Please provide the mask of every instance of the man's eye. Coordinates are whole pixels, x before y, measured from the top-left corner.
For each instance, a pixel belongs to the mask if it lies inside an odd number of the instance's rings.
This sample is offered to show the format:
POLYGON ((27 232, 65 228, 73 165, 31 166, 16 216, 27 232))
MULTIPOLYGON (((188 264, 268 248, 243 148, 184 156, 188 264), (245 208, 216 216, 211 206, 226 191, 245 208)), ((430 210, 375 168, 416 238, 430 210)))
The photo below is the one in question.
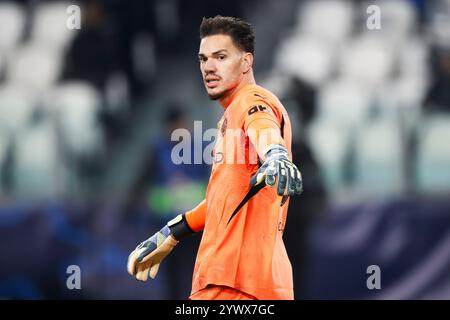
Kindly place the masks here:
POLYGON ((225 55, 219 55, 218 58, 220 60, 224 60, 225 59, 225 55))

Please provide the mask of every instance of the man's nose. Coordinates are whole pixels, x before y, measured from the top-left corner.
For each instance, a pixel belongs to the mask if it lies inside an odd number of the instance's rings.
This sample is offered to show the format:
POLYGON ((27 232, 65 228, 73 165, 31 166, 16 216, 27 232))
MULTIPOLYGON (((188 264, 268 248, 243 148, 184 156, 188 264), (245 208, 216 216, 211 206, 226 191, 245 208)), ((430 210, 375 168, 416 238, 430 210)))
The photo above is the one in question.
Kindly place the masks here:
POLYGON ((204 64, 204 71, 206 74, 217 71, 216 70, 216 66, 214 61, 212 60, 214 59, 207 59, 204 64))

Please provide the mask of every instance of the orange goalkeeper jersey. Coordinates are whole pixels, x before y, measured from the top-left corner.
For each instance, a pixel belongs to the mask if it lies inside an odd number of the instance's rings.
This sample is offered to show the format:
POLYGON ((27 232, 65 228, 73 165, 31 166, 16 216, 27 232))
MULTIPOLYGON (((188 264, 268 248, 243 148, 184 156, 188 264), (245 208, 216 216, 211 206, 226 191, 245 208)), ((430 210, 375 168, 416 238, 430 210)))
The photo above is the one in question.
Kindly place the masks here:
MULTIPOLYGON (((255 129, 253 123, 265 124, 276 129, 282 138, 280 142, 285 145, 291 158, 291 126, 287 112, 278 99, 269 91, 257 85, 249 84, 240 89, 231 99, 218 125, 219 130, 214 151, 214 162, 204 201, 195 209, 199 215, 204 214, 204 224, 203 233, 196 260, 191 295, 204 288, 209 284, 228 286, 239 290, 261 299, 293 299, 293 289, 292 268, 282 238, 289 202, 280 208, 281 197, 276 194, 276 188, 270 188, 263 183, 255 187, 250 187, 250 178, 258 170, 260 163, 254 151, 262 152, 252 142, 250 129, 255 129)), ((273 142, 276 138, 268 141, 273 142)))

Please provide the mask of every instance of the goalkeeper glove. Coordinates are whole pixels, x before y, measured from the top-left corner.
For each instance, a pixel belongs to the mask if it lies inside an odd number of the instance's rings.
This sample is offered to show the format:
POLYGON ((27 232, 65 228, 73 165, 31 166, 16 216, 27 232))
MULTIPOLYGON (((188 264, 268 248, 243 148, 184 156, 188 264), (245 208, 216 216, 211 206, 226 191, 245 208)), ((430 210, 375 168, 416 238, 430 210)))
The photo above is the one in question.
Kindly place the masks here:
POLYGON ((282 206, 289 196, 291 196, 302 193, 303 189, 302 177, 300 172, 296 166, 289 159, 287 149, 281 145, 276 144, 268 146, 268 150, 265 154, 265 161, 256 173, 251 178, 250 182, 253 187, 263 182, 272 187, 276 184, 276 179, 278 176, 277 193, 280 196, 284 196, 281 204, 282 206))
POLYGON ((193 233, 186 221, 184 214, 183 215, 179 215, 170 221, 159 231, 149 238, 138 245, 130 254, 128 258, 127 267, 128 273, 133 276, 138 280, 142 281, 146 281, 149 275, 153 279, 156 277, 161 261, 169 254, 178 243, 178 240, 188 235, 193 233))

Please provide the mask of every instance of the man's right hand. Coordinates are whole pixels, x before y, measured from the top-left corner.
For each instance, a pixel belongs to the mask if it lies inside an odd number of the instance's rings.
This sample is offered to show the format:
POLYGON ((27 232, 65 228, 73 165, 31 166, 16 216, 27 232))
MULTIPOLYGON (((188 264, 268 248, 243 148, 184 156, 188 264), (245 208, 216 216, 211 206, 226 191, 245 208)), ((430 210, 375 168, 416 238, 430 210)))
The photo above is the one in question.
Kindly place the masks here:
POLYGON ((178 241, 186 237, 195 233, 189 226, 186 219, 185 214, 180 214, 168 222, 166 226, 156 233, 151 237, 140 244, 130 254, 128 258, 127 267, 128 273, 133 276, 138 280, 142 281, 146 281, 149 276, 153 279, 155 278, 161 262, 173 249, 178 243, 178 241))
POLYGON ((259 184, 264 183, 270 187, 277 186, 277 193, 279 196, 283 196, 281 206, 284 204, 288 197, 301 194, 303 190, 302 176, 297 166, 290 161, 287 150, 284 146, 275 144, 268 147, 268 150, 265 155, 265 161, 256 173, 251 178, 250 182, 251 186, 259 185, 259 184))
POLYGON ((153 279, 156 277, 161 261, 169 254, 178 243, 178 242, 173 236, 168 226, 167 225, 151 237, 140 244, 130 254, 128 258, 127 269, 129 274, 133 276, 138 280, 142 281, 146 281, 149 275, 153 279))

